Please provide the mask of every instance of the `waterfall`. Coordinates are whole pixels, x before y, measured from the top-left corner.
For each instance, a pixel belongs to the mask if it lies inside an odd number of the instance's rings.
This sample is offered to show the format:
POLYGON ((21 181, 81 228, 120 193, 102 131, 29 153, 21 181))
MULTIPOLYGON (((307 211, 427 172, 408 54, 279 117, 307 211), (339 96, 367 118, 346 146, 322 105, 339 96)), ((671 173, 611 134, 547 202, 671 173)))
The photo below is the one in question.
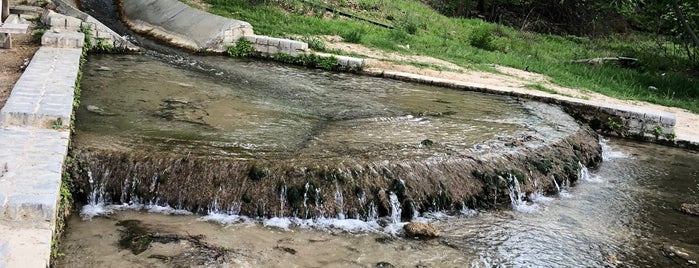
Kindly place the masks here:
POLYGON ((367 217, 367 221, 375 221, 378 219, 377 208, 376 210, 376 206, 373 202, 369 204, 369 209, 367 217))
POLYGON ((344 202, 343 197, 340 186, 339 186, 336 181, 336 190, 334 194, 334 198, 337 206, 338 208, 337 218, 340 219, 345 219, 344 208, 344 202))
POLYGON ((521 187, 519 183, 517 178, 511 174, 509 174, 507 179, 510 183, 509 187, 508 185, 509 191, 509 197, 513 208, 518 207, 524 204, 525 204, 524 197, 524 193, 522 193, 521 187))
POLYGON ((562 192, 561 191, 561 189, 554 176, 551 177, 556 188, 558 193, 562 192))
POLYGON ((396 194, 392 192, 390 192, 389 201, 390 199, 391 213, 391 219, 392 223, 400 223, 401 219, 401 210, 400 203, 396 194))
POLYGON ((511 202, 511 206, 513 210, 521 212, 529 213, 538 211, 539 207, 537 204, 532 203, 525 200, 526 194, 522 190, 517 177, 509 173, 507 179, 509 183, 508 190, 509 188, 509 197, 511 202))
POLYGON ((282 186, 280 190, 280 195, 279 193, 280 199, 280 206, 279 217, 284 217, 284 207, 286 199, 286 186, 282 186))
POLYGON ((80 214, 83 220, 88 220, 95 216, 99 215, 103 215, 109 212, 105 208, 105 189, 102 183, 97 184, 94 179, 92 172, 88 170, 87 174, 89 179, 88 180, 90 187, 91 191, 87 198, 87 204, 82 207, 80 214))

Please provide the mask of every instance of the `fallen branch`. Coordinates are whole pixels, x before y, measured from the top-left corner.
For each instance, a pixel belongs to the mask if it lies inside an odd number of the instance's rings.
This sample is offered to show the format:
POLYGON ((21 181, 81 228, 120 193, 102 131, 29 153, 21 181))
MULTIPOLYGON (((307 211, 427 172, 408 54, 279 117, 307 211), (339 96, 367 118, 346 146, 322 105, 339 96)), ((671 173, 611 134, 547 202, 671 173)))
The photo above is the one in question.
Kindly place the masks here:
POLYGON ((595 58, 585 59, 574 60, 571 62, 580 63, 586 63, 594 65, 601 65, 606 62, 609 61, 617 61, 624 64, 628 64, 637 62, 638 60, 637 58, 623 57, 603 57, 599 58, 595 58))

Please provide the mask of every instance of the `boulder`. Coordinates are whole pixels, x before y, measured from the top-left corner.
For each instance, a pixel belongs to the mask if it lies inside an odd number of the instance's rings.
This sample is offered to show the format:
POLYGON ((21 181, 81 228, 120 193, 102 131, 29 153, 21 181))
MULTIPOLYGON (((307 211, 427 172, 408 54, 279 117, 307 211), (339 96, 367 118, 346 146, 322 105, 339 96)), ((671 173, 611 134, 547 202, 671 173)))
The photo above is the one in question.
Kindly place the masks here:
POLYGON ((412 237, 429 238, 440 237, 440 232, 435 226, 430 223, 418 222, 411 222, 406 224, 403 228, 407 236, 412 237))
POLYGON ((699 216, 699 204, 695 204, 683 203, 680 207, 680 211, 690 215, 699 216))

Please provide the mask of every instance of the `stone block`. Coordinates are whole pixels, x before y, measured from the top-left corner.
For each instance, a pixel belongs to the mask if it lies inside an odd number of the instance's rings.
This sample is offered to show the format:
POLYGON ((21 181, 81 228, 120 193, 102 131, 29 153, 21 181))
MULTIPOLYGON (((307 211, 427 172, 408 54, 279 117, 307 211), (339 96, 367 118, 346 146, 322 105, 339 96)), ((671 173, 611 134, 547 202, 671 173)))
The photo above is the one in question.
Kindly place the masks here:
POLYGON ((295 42, 291 42, 291 50, 299 52, 308 50, 308 44, 304 42, 303 42, 293 41, 295 42))
POLYGON ((255 45, 259 45, 261 43, 258 43, 258 36, 254 35, 248 35, 243 37, 250 42, 255 45))
POLYGON ((18 194, 10 196, 7 205, 6 213, 4 214, 3 218, 7 220, 20 221, 41 221, 50 222, 54 220, 55 216, 58 197, 58 193, 33 195, 35 194, 18 193, 18 194))
POLYGON ((81 48, 84 44, 84 34, 78 32, 68 33, 64 33, 46 32, 42 37, 41 42, 43 46, 46 46, 58 48, 81 48))
POLYGON ((630 129, 635 130, 640 129, 643 123, 642 119, 630 118, 632 119, 628 119, 624 120, 624 125, 630 129))
POLYGON ((279 42, 279 46, 278 48, 282 51, 286 53, 289 53, 291 49, 291 41, 289 40, 280 40, 279 42))
POLYGON ((254 51, 261 53, 267 53, 267 47, 266 45, 254 44, 253 47, 254 51))
POLYGON ((40 14, 43 10, 41 7, 35 6, 19 5, 9 6, 10 13, 15 14, 21 14, 19 15, 25 14, 36 15, 40 14))
POLYGON ((276 47, 278 50, 281 46, 281 42, 284 40, 282 39, 270 37, 267 37, 267 45, 276 47))
POLYGON ((676 124, 676 120, 675 116, 663 115, 665 116, 661 116, 660 121, 661 123, 666 125, 675 126, 676 124))
POLYGON ((66 16, 65 19, 65 24, 66 29, 77 30, 79 30, 81 27, 83 22, 81 19, 73 17, 66 16))
POLYGON ((256 37, 255 35, 255 44, 264 45, 268 45, 268 40, 269 38, 265 36, 261 36, 257 35, 256 37))
POLYGON ((643 117, 647 122, 656 124, 661 122, 661 116, 654 113, 646 113, 643 117))
POLYGON ((277 46, 268 45, 266 53, 270 55, 274 55, 281 51, 277 46))

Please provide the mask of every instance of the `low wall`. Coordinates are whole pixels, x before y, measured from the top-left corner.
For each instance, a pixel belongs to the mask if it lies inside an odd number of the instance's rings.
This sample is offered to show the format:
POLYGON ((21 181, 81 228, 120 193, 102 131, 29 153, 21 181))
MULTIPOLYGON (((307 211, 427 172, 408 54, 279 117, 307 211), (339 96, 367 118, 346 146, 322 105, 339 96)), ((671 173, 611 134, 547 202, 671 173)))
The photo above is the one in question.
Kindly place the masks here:
POLYGON ((42 46, 37 52, 13 89, 5 105, 0 111, 0 267, 49 267, 54 232, 57 227, 58 209, 60 198, 63 168, 70 137, 70 125, 74 99, 75 82, 78 77, 82 48, 72 46, 80 44, 72 42, 83 39, 82 33, 45 33, 57 40, 71 40, 69 47, 62 47, 66 42, 54 42, 58 47, 42 46))
POLYGON ((42 21, 53 29, 57 29, 60 31, 77 31, 83 28, 90 29, 92 44, 101 44, 113 46, 120 49, 130 50, 134 51, 139 49, 138 47, 96 19, 74 7, 71 3, 73 1, 59 0, 54 0, 58 13, 49 10, 42 17, 42 21))
POLYGON ((240 38, 246 35, 253 35, 252 26, 247 22, 225 18, 194 9, 176 0, 121 0, 122 17, 130 28, 140 33, 144 33, 167 40, 175 45, 194 50, 200 50, 225 51, 228 45, 233 43, 240 38))
POLYGON ((594 129, 603 133, 681 147, 690 149, 699 150, 699 144, 692 141, 676 139, 674 127, 676 123, 675 115, 670 113, 641 109, 635 107, 597 103, 589 101, 562 96, 554 96, 545 92, 531 94, 518 92, 506 87, 496 87, 447 79, 437 78, 421 75, 399 72, 369 71, 363 71, 363 74, 380 77, 457 89, 529 99, 559 105, 575 118, 590 125, 594 129))

